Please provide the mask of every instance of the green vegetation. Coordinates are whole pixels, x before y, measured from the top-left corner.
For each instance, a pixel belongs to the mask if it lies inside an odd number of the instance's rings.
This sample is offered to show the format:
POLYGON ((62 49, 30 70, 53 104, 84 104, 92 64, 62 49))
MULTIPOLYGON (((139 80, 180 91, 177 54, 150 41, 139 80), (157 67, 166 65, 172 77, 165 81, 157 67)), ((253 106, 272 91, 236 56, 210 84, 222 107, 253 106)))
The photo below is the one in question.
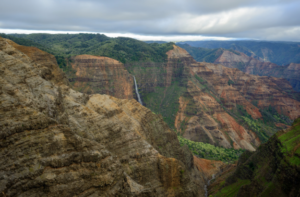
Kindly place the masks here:
POLYGON ((297 118, 290 129, 284 130, 278 132, 274 135, 264 144, 263 144, 254 152, 245 151, 239 158, 239 164, 234 172, 226 179, 225 183, 223 182, 213 187, 212 191, 219 191, 212 196, 236 196, 238 193, 240 197, 246 194, 249 196, 293 196, 293 194, 298 194, 299 186, 299 181, 289 181, 292 180, 298 180, 300 176, 299 172, 300 162, 300 118, 297 118))
POLYGON ((300 124, 299 122, 300 118, 298 118, 293 125, 291 130, 288 132, 281 135, 279 135, 278 139, 281 141, 282 145, 282 151, 285 156, 289 162, 290 164, 298 166, 300 165, 300 124))
POLYGON ((179 47, 184 48, 187 52, 191 53, 190 54, 196 61, 201 62, 207 62, 212 63, 222 54, 222 50, 218 49, 214 49, 200 48, 192 47, 186 44, 177 44, 179 47))
POLYGON ((180 136, 178 136, 178 140, 179 140, 181 146, 187 145, 190 150, 191 150, 193 154, 200 158, 203 158, 213 160, 220 160, 224 162, 230 162, 238 160, 239 156, 245 151, 241 149, 235 150, 237 149, 229 149, 221 147, 217 147, 213 145, 204 143, 202 142, 195 142, 184 138, 180 136))
POLYGON ((239 190, 242 186, 250 184, 252 182, 249 180, 239 180, 233 184, 230 185, 225 187, 216 195, 214 196, 219 197, 219 196, 222 197, 232 197, 236 196, 239 190))
POLYGON ((228 80, 228 85, 230 85, 234 84, 234 81, 230 80, 228 80))
POLYGON ((63 58, 65 58, 82 54, 86 54, 109 57, 120 61, 124 63, 138 61, 143 61, 164 62, 167 58, 166 52, 172 49, 174 43, 164 43, 160 44, 156 43, 152 43, 148 44, 144 42, 129 38, 117 37, 119 38, 110 38, 101 34, 28 34, 30 35, 20 34, 10 35, 0 34, 0 36, 8 38, 19 44, 27 46, 34 46, 50 53, 56 56, 57 60, 62 67, 63 63, 63 58))
POLYGON ((266 142, 269 138, 271 136, 278 130, 278 127, 274 124, 277 123, 282 123, 287 125, 291 124, 291 120, 288 117, 278 113, 276 109, 274 107, 270 106, 269 107, 264 109, 260 109, 260 111, 262 115, 262 119, 253 119, 251 115, 246 111, 242 105, 236 105, 236 109, 233 110, 229 112, 239 123, 245 127, 247 127, 256 133, 262 143, 266 142))
POLYGON ((157 114, 161 114, 164 118, 164 120, 168 125, 171 128, 175 130, 174 123, 175 125, 175 117, 177 113, 179 108, 179 104, 178 102, 179 98, 185 90, 185 87, 180 86, 179 82, 175 81, 168 87, 155 87, 155 91, 148 93, 144 96, 143 95, 143 100, 148 108, 149 108, 157 114))

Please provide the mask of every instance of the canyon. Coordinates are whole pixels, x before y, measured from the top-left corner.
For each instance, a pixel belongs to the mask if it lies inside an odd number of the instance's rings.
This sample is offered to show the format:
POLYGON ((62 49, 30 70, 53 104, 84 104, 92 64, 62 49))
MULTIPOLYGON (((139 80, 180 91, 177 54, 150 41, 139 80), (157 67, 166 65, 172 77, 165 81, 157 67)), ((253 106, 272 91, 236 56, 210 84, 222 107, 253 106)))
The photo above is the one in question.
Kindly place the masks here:
MULTIPOLYGON (((299 118, 291 127, 292 120, 300 116, 300 104, 297 94, 286 79, 254 75, 225 64, 224 55, 215 63, 198 62, 185 50, 175 45, 167 53, 167 62, 130 62, 124 63, 108 57, 89 55, 79 55, 68 58, 65 73, 58 66, 55 57, 34 47, 26 47, 0 37, 0 104, 0 143, 1 149, 0 196, 170 196, 206 196, 206 184, 210 195, 223 195, 224 188, 233 184, 244 185, 239 194, 244 195, 249 191, 259 193, 247 179, 253 175, 248 173, 248 168, 261 166, 259 162, 265 156, 268 161, 280 161, 272 156, 276 153, 282 158, 281 150, 288 152, 286 159, 293 163, 287 165, 288 171, 297 172, 293 178, 281 176, 279 181, 282 186, 278 191, 284 194, 290 187, 293 195, 297 190, 293 184, 285 187, 284 181, 298 180, 298 168, 293 166, 298 160, 297 138, 299 118), (231 149, 246 149, 238 163, 228 164, 223 162, 198 158, 185 146, 180 146, 177 135, 196 142, 201 142, 231 149), (293 132, 294 148, 291 153, 284 146, 290 138, 293 132), (139 97, 136 92, 140 94, 144 106, 137 102, 139 97), (284 130, 275 134, 280 129, 284 130)), ((291 64, 289 70, 297 70, 297 64, 291 64)), ((261 171, 266 178, 271 181, 269 173, 261 171)), ((285 165, 279 168, 270 165, 272 169, 285 169, 285 165)))
POLYGON ((205 180, 194 164, 193 154, 186 148, 180 146, 175 132, 171 130, 163 120, 162 115, 157 115, 141 105, 134 99, 121 99, 106 95, 81 93, 70 88, 69 80, 57 65, 55 57, 34 47, 26 47, 18 45, 9 40, 0 37, 0 125, 0 153, 1 157, 0 174, 0 196, 135 196, 203 196, 205 180))
POLYGON ((135 76, 143 102, 146 106, 154 112, 162 115, 171 128, 187 139, 199 142, 203 142, 227 148, 244 149, 254 151, 260 144, 264 142, 280 128, 287 128, 291 121, 300 115, 300 103, 297 99, 297 94, 286 80, 280 78, 259 76, 245 73, 235 68, 228 68, 221 62, 222 58, 217 59, 223 65, 201 62, 196 62, 186 50, 174 45, 173 50, 167 51, 168 61, 163 63, 147 62, 137 62, 122 64, 115 60, 108 58, 84 55, 74 57, 74 61, 71 65, 77 78, 72 78, 70 74, 66 74, 76 90, 93 88, 97 85, 86 86, 86 82, 80 82, 83 78, 89 83, 97 84, 104 90, 96 92, 110 94, 119 98, 137 98, 131 74, 135 76), (104 76, 101 80, 111 81, 106 83, 97 81, 98 76, 104 76), (97 63, 101 58, 111 63, 97 63))

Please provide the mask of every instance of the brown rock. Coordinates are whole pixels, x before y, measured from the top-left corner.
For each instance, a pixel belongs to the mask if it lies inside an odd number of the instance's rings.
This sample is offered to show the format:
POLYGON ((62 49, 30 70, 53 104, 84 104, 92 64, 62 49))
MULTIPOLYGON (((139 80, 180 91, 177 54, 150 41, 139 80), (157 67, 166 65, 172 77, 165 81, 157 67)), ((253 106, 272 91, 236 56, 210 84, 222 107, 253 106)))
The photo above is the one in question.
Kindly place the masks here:
POLYGON ((71 63, 73 70, 75 70, 75 75, 69 74, 69 80, 74 83, 72 87, 76 90, 86 93, 92 94, 97 93, 111 95, 118 98, 131 99, 133 98, 133 82, 133 76, 131 76, 125 68, 124 65, 116 60, 107 57, 103 57, 88 55, 79 55, 73 58, 73 63, 71 63))
POLYGON ((204 191, 199 172, 194 167, 192 153, 180 147, 176 134, 164 123, 162 117, 154 114, 134 100, 118 99, 112 96, 95 94, 90 96, 76 91, 68 87, 55 62, 51 60, 53 56, 49 56, 50 60, 45 62, 41 59, 47 55, 35 49, 24 47, 24 51, 33 51, 34 56, 27 55, 16 48, 12 41, 0 38, 0 82, 1 86, 0 99, 0 196, 200 196, 204 191), (43 72, 44 68, 48 70, 44 76, 43 72))

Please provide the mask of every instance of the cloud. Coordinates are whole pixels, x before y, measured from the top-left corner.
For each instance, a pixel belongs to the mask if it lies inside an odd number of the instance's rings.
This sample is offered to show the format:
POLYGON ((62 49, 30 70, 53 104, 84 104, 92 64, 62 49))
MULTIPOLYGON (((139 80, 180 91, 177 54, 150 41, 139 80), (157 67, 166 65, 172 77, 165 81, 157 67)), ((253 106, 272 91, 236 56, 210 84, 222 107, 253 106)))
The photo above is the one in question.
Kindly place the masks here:
POLYGON ((300 24, 300 2, 296 0, 212 0, 208 1, 196 0, 145 0, 141 1, 133 0, 113 0, 109 1, 89 0, 29 0, 25 1, 19 0, 2 0, 0 11, 0 28, 5 29, 45 30, 64 31, 101 32, 130 34, 144 36, 174 36, 184 36, 229 37, 277 40, 300 41, 300 34, 297 35, 300 24))

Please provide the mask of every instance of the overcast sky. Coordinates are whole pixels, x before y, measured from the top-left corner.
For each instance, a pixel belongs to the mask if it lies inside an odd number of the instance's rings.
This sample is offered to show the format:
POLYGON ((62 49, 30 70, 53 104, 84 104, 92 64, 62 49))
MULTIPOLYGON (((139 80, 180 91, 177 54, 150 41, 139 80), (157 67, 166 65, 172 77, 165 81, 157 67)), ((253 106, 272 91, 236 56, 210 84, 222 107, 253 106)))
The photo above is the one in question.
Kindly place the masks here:
POLYGON ((287 41, 300 41, 300 0, 183 0, 68 0, 1 0, 0 15, 0 32, 8 33, 55 32, 84 32, 107 33, 108 36, 126 36, 144 40, 170 40, 174 41, 185 40, 220 39, 224 40, 229 39, 253 39, 287 41))

